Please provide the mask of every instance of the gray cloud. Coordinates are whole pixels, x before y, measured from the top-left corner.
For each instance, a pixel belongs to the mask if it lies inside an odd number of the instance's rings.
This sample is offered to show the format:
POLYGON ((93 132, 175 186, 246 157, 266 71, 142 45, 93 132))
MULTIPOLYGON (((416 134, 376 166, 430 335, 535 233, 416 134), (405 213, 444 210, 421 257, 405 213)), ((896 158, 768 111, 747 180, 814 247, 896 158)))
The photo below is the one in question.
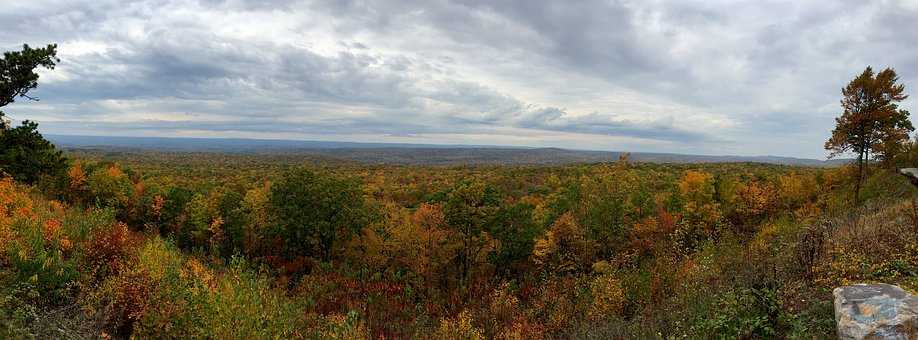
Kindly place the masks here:
POLYGON ((580 1, 576 2, 401 0, 360 1, 140 0, 37 0, 0 7, 0 48, 13 49, 22 44, 59 43, 62 63, 56 72, 44 74, 36 94, 44 99, 41 103, 16 103, 6 111, 16 118, 34 118, 49 132, 78 134, 102 131, 132 131, 168 135, 180 131, 209 131, 209 135, 282 133, 288 137, 375 135, 381 140, 393 138, 447 138, 485 143, 522 143, 571 147, 742 154, 771 154, 818 157, 838 109, 839 88, 866 65, 895 67, 908 87, 918 81, 918 51, 904 47, 918 43, 918 31, 905 29, 918 18, 918 5, 904 1, 812 3, 746 2, 716 5, 709 2, 580 1), (807 145, 769 141, 777 139, 801 141, 807 145))

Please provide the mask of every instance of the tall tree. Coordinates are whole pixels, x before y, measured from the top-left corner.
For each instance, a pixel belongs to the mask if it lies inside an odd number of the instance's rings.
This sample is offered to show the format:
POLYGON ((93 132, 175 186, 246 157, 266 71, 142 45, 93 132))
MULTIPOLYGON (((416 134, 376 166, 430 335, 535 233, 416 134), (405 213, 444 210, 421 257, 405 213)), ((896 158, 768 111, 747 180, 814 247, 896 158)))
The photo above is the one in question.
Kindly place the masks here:
POLYGON ((500 198, 497 192, 493 187, 481 182, 463 182, 457 185, 448 195, 444 210, 445 219, 448 225, 458 235, 460 246, 456 257, 457 273, 463 293, 467 293, 473 271, 481 261, 485 260, 492 239, 487 230, 488 225, 499 209, 500 198))
POLYGON ((869 65, 863 72, 852 80, 842 91, 841 105, 843 109, 842 115, 836 119, 836 126, 824 147, 831 152, 830 157, 851 152, 856 154, 857 172, 855 190, 855 200, 858 200, 861 185, 867 174, 871 152, 876 159, 889 159, 897 149, 895 146, 907 140, 909 132, 915 130, 908 118, 910 113, 899 108, 898 103, 907 98, 904 85, 898 83, 898 77, 893 69, 887 68, 876 74, 869 65))
MULTIPOLYGON (((12 128, 9 121, 0 110, 0 173, 4 172, 21 181, 33 184, 43 176, 61 174, 66 168, 65 157, 37 132, 37 124, 26 120, 18 127, 12 128)), ((33 49, 24 44, 22 51, 5 52, 0 60, 0 108, 12 103, 19 97, 35 100, 39 99, 28 95, 29 91, 37 87, 39 76, 34 70, 39 67, 53 69, 59 60, 56 56, 56 45, 49 45, 44 48, 33 49)))
POLYGON ((55 149, 53 145, 38 133, 36 122, 24 121, 20 126, 10 129, 0 130, 0 177, 5 173, 11 176, 16 180, 33 185, 45 176, 52 176, 63 175, 67 168, 66 160, 60 151, 55 149))
MULTIPOLYGON (((39 76, 34 70, 39 67, 43 67, 52 71, 59 60, 56 56, 57 45, 53 44, 43 48, 34 49, 25 44, 22 51, 15 51, 5 52, 0 62, 0 108, 13 103, 17 97, 25 98, 37 101, 38 99, 28 95, 29 91, 37 87, 39 76)), ((5 114, 0 110, 0 128, 4 129, 9 128, 2 118, 5 114)))
POLYGON ((316 172, 306 169, 294 169, 284 174, 280 181, 272 185, 269 197, 270 208, 281 237, 285 242, 289 253, 294 256, 308 256, 320 258, 324 261, 332 260, 332 253, 335 246, 348 240, 360 231, 369 222, 370 214, 362 195, 363 191, 361 183, 354 179, 340 177, 336 175, 316 172))

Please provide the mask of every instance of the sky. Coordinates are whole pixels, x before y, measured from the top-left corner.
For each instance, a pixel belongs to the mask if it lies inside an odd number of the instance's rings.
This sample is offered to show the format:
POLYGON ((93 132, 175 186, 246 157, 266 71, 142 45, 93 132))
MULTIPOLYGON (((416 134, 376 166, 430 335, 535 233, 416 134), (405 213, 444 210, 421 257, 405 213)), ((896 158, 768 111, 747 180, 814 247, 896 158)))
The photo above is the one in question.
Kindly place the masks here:
MULTIPOLYGON (((579 149, 731 155, 770 155, 825 158, 823 147, 840 112, 840 89, 867 66, 894 68, 910 94, 918 84, 918 0, 880 1, 690 1, 378 0, 374 1, 220 0, 4 0, 0 10, 0 51, 57 43, 61 61, 55 71, 41 71, 36 103, 22 100, 3 109, 13 120, 37 120, 43 133, 79 135, 215 137, 453 144, 540 146, 579 149)), ((915 99, 901 105, 915 112, 915 99)))

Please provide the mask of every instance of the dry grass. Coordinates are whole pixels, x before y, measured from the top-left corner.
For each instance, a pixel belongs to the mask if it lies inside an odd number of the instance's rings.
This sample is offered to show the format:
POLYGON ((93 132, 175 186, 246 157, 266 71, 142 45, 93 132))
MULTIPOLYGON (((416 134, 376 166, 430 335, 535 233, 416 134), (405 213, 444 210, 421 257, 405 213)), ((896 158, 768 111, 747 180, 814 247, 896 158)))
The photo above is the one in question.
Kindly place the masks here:
POLYGON ((898 284, 908 289, 918 290, 918 233, 915 222, 915 207, 912 200, 889 201, 883 200, 871 202, 845 216, 830 221, 823 255, 817 266, 817 282, 828 286, 858 282, 880 282, 898 284))

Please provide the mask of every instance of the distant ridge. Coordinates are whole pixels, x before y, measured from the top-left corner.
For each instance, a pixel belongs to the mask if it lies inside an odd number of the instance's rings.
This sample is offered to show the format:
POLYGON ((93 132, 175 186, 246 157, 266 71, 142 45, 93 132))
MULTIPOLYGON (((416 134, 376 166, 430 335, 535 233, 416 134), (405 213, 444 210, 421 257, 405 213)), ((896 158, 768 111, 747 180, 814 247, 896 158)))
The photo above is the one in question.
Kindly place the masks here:
MULTIPOLYGON (((415 164, 438 165, 463 164, 560 164, 605 162, 617 160, 623 152, 609 151, 574 150, 550 147, 546 148, 479 145, 454 145, 391 143, 377 143, 226 138, 144 137, 127 137, 56 135, 45 135, 48 139, 63 149, 96 149, 126 151, 209 152, 278 154, 300 154, 355 161, 371 164, 415 164)), ((813 159, 773 156, 721 156, 661 153, 630 152, 630 159, 639 162, 668 163, 727 163, 748 162, 804 166, 836 166, 848 160, 835 160, 825 161, 813 159)))

